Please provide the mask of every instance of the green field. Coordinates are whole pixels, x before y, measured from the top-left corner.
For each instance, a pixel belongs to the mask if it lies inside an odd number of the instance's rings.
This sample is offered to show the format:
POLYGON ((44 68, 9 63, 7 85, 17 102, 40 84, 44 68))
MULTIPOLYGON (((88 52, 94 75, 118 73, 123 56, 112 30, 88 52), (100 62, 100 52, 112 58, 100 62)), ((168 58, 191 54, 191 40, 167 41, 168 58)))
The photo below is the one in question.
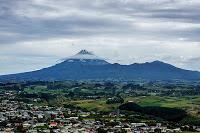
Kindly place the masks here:
MULTIPOLYGON (((186 110, 188 113, 194 116, 200 117, 199 108, 200 110, 200 97, 196 96, 175 97, 169 96, 135 96, 129 97, 131 96, 125 96, 124 99, 125 102, 133 101, 134 102, 141 106, 145 107, 146 106, 155 106, 173 108, 178 108, 186 110)), ((106 102, 107 98, 96 99, 92 100, 84 100, 77 98, 76 100, 68 99, 69 98, 63 96, 64 93, 65 95, 65 90, 59 89, 54 90, 48 89, 47 90, 47 86, 32 86, 34 87, 29 87, 24 90, 26 92, 31 94, 34 93, 40 93, 57 94, 61 96, 61 97, 52 100, 51 103, 53 105, 58 105, 71 104, 88 110, 101 111, 111 111, 117 109, 120 104, 106 104, 106 102)), ((88 90, 84 88, 80 90, 83 92, 87 92, 88 94, 88 90)), ((81 89, 77 90, 75 91, 81 91, 79 90, 81 89)), ((73 89, 70 89, 73 91, 74 87, 73 89)))
POLYGON ((128 101, 133 101, 142 106, 158 106, 162 107, 177 108, 183 109, 187 111, 189 113, 196 116, 198 115, 199 116, 200 114, 198 114, 198 110, 200 107, 200 97, 167 97, 151 96, 145 96, 141 97, 134 97, 136 98, 130 97, 125 100, 128 101))
MULTIPOLYGON (((193 131, 195 132, 189 131, 183 131, 178 133, 200 133, 200 132, 199 132, 195 131, 197 132, 193 131)), ((171 132, 166 132, 169 133, 173 133, 171 132)))
POLYGON ((77 100, 69 102, 72 103, 72 104, 82 108, 84 108, 88 110, 91 110, 98 111, 96 110, 101 111, 105 111, 105 112, 114 110, 115 109, 120 105, 118 104, 111 104, 113 105, 106 104, 106 100, 105 99, 102 99, 98 100, 77 100))
POLYGON ((168 97, 152 96, 142 96, 140 97, 130 97, 126 98, 126 101, 132 101, 137 103, 142 106, 156 106, 169 107, 173 108, 175 107, 188 109, 191 108, 200 107, 200 97, 168 97))
MULTIPOLYGON (((197 109, 200 108, 200 97, 168 97, 150 96, 141 96, 137 97, 129 97, 125 98, 125 102, 132 101, 140 105, 141 106, 156 106, 174 108, 179 108, 184 109, 189 113, 196 116, 198 115, 199 116, 197 109)), ((115 109, 120 105, 118 104, 112 104, 110 105, 106 104, 106 100, 104 97, 103 99, 93 100, 71 100, 67 102, 70 103, 76 106, 90 110, 107 111, 111 111, 115 109)))

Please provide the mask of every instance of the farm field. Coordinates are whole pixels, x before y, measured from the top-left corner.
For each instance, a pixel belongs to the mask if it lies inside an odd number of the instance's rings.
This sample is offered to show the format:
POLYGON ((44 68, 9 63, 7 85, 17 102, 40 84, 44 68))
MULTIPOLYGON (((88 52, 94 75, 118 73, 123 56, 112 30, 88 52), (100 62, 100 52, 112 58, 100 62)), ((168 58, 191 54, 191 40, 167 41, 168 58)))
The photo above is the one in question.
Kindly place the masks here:
MULTIPOLYGON (((127 102, 131 101, 138 104, 139 105, 144 107, 147 106, 156 106, 163 107, 176 108, 180 108, 185 110, 189 113, 193 115, 198 116, 200 117, 200 114, 196 113, 199 111, 197 111, 200 107, 200 98, 198 97, 169 97, 151 96, 140 96, 136 97, 129 97, 125 98, 125 102, 127 102)), ((117 107, 121 104, 106 104, 106 99, 104 98, 96 100, 71 100, 67 102, 70 103, 76 106, 87 109, 88 110, 108 111, 111 111, 118 108, 117 107)))

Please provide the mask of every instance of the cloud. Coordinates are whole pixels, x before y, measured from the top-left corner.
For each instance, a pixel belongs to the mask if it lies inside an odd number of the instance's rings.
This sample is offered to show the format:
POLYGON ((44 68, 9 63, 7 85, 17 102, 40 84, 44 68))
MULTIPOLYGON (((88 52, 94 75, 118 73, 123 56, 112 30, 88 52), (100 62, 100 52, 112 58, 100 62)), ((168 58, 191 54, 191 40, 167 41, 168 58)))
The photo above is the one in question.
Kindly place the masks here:
POLYGON ((183 63, 185 66, 186 67, 187 67, 193 70, 200 70, 200 57, 193 57, 195 58, 191 58, 183 62, 183 63))
MULTIPOLYGON (((198 67, 188 65, 189 59, 200 57, 200 40, 199 36, 200 32, 200 2, 196 0, 133 0, 61 0, 57 1, 53 0, 0 0, 0 53, 1 57, 0 62, 0 67, 4 67, 7 65, 15 67, 16 72, 18 72, 41 68, 37 65, 39 60, 40 67, 55 63, 59 59, 76 53, 81 49, 88 49, 107 59, 112 62, 117 62, 125 64, 130 64, 134 62, 143 62, 155 60, 162 60, 183 68, 196 70, 200 70, 198 67), (27 66, 21 65, 24 59, 26 58, 27 66), (18 62, 12 62, 14 56, 18 62), (2 63, 5 57, 7 61, 2 63), (32 59, 29 62, 28 58, 32 59)), ((10 73, 12 69, 0 70, 0 74, 10 73)), ((200 64, 199 60, 195 61, 200 64)))

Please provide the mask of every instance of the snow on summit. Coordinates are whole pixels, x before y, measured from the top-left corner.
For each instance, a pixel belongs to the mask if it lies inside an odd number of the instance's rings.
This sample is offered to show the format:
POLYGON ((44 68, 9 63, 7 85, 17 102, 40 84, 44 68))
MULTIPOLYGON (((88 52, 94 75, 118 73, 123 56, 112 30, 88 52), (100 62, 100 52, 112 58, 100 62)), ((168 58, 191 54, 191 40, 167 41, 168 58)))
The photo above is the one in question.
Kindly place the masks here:
POLYGON ((101 58, 93 54, 93 53, 86 50, 82 50, 76 54, 75 55, 65 59, 82 59, 95 60, 103 60, 103 58, 101 58))

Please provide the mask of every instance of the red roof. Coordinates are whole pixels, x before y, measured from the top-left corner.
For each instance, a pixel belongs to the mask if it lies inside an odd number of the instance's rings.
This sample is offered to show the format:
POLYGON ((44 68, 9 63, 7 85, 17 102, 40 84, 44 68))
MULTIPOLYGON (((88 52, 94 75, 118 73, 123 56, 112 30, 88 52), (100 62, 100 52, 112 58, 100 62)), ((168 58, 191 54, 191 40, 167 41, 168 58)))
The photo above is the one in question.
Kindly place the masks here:
POLYGON ((52 127, 56 127, 58 125, 57 122, 51 122, 50 125, 52 127))

